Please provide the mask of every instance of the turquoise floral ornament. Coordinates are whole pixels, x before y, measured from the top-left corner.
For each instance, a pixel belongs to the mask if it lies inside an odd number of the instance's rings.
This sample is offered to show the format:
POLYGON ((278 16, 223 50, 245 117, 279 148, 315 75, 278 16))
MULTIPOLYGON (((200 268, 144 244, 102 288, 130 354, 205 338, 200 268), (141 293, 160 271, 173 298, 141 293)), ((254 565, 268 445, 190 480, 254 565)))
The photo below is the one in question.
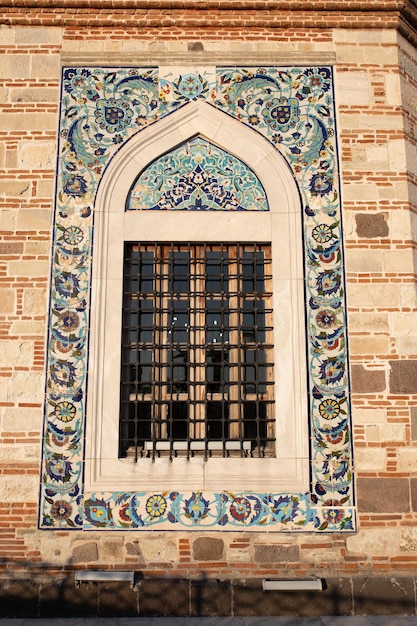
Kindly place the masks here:
POLYGON ((245 163, 201 137, 195 137, 152 163, 140 174, 131 191, 126 206, 127 210, 191 210, 254 211, 264 211, 269 209, 265 192, 261 182, 245 163))
POLYGON ((107 99, 98 99, 96 102, 95 118, 99 128, 110 134, 123 131, 131 122, 133 115, 133 111, 128 100, 121 98, 111 98, 107 99))
POLYGON ((152 517, 159 517, 163 516, 167 508, 167 500, 161 495, 157 494, 152 496, 147 500, 146 505, 146 510, 148 514, 152 517))
POLYGON ((287 132, 290 129, 295 127, 300 117, 299 107, 297 99, 282 97, 280 98, 275 98, 265 103, 262 113, 264 120, 268 127, 273 131, 279 131, 283 133, 287 132))
MULTIPOLYGON (((164 530, 239 530, 277 532, 350 532, 356 527, 353 483, 349 379, 338 154, 332 67, 221 67, 206 68, 78 67, 63 67, 50 296, 50 307, 39 523, 43 529, 119 530, 136 532, 156 528, 164 530), (120 486, 120 491, 89 492, 84 483, 86 458, 85 435, 90 416, 86 414, 92 259, 94 254, 93 230, 96 196, 103 174, 114 156, 131 139, 192 102, 201 100, 261 135, 287 164, 299 193, 304 259, 306 358, 311 482, 302 493, 231 492, 226 479, 216 492, 191 486, 186 492, 179 485, 166 491, 132 491, 120 486)), ((268 213, 268 201, 261 181, 248 165, 234 155, 232 142, 228 150, 201 135, 197 127, 196 133, 140 170, 124 207, 130 211, 247 211, 268 213)))
POLYGON ((51 414, 54 417, 63 422, 69 422, 73 420, 76 415, 76 409, 75 405, 71 402, 65 401, 61 401, 56 404, 51 414))
POLYGON ((75 246, 81 244, 84 238, 83 232, 81 228, 77 226, 70 226, 64 230, 63 237, 65 243, 70 246, 75 246))
POLYGON ((196 100, 199 96, 204 95, 208 92, 208 83, 203 79, 201 75, 193 74, 186 74, 180 77, 174 84, 177 92, 181 96, 187 100, 196 100))
POLYGON ((208 516, 210 510, 209 503, 203 496, 200 492, 193 492, 191 496, 188 500, 185 500, 184 511, 185 516, 189 519, 195 524, 198 524, 208 516))

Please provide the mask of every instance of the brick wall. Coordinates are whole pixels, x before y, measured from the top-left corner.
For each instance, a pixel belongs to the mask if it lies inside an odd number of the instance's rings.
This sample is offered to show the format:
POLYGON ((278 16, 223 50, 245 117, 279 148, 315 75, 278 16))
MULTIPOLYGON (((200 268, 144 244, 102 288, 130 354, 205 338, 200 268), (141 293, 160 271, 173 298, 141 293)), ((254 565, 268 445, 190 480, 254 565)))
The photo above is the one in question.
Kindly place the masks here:
MULTIPOLYGON (((12 614, 6 599, 22 589, 15 581, 31 575, 38 585, 28 604, 30 614, 53 612, 54 595, 44 581, 49 577, 68 583, 73 568, 127 568, 142 572, 146 581, 168 574, 186 594, 195 593, 186 581, 205 578, 232 581, 253 580, 255 599, 261 577, 317 575, 333 580, 329 604, 318 604, 317 613, 325 614, 339 591, 344 600, 335 613, 352 613, 352 589, 357 585, 355 611, 366 612, 359 590, 364 578, 379 577, 386 597, 390 577, 405 581, 392 612, 415 612, 413 579, 417 560, 417 478, 417 368, 415 244, 417 199, 416 132, 417 70, 411 29, 403 24, 399 35, 400 2, 366 2, 339 2, 337 11, 324 10, 329 3, 285 2, 264 2, 270 12, 258 11, 259 3, 229 2, 234 12, 224 12, 220 2, 207 2, 212 28, 203 26, 208 13, 171 1, 162 11, 145 2, 142 9, 113 11, 106 2, 63 2, 64 10, 56 11, 40 0, 34 8, 16 0, 2 3, 0 33, 0 570, 4 614, 12 614), (306 64, 315 53, 334 55, 343 195, 356 477, 360 528, 358 534, 313 536, 253 533, 143 533, 120 533, 38 532, 37 517, 51 232, 61 59, 106 63, 115 56, 137 59, 154 51, 160 56, 231 53, 282 58, 290 49, 306 64)), ((202 597, 230 599, 231 581, 225 587, 205 588, 202 597)), ((96 591, 90 589, 92 612, 98 611, 96 591)), ((406 19, 415 19, 414 3, 408 2, 406 19)), ((195 613, 189 602, 180 614, 195 613)), ((292 613, 285 599, 279 611, 292 613)), ((170 606, 166 615, 180 609, 170 606)))

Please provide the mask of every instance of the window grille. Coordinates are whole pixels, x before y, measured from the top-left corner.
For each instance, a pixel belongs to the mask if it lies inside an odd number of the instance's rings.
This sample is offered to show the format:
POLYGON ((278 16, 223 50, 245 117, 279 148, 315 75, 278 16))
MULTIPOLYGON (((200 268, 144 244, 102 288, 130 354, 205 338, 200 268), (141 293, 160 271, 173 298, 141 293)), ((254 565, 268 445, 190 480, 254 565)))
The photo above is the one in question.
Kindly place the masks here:
POLYGON ((262 244, 204 244, 166 243, 144 244, 128 242, 125 246, 120 431, 120 456, 134 458, 164 456, 224 456, 274 456, 272 299, 271 246, 262 244))

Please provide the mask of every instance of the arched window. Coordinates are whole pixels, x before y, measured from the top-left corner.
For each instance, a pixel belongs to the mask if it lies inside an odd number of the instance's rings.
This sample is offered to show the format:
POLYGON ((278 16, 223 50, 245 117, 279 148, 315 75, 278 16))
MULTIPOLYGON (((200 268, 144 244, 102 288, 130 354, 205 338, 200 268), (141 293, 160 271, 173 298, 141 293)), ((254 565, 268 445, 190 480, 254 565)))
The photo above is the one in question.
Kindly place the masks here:
MULTIPOLYGON (((274 455, 273 354, 271 244, 234 242, 232 233, 225 233, 225 242, 194 242, 190 241, 141 243, 136 241, 125 242, 121 370, 121 398, 119 454, 123 457, 169 456, 240 457, 274 455)), ((129 193, 125 210, 184 211, 268 211, 269 207, 263 186, 257 177, 242 161, 200 136, 196 136, 155 160, 138 177, 129 193)))

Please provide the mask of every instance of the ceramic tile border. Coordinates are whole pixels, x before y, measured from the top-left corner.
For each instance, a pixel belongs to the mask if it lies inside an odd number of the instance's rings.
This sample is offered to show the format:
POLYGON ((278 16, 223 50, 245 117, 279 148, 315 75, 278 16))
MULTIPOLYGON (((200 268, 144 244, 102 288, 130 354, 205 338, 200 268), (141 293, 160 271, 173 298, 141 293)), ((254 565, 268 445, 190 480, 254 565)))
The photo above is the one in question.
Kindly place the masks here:
POLYGON ((245 530, 338 532, 355 530, 350 411, 340 198, 332 68, 325 67, 216 67, 214 83, 207 88, 203 72, 187 67, 187 75, 193 77, 193 93, 185 88, 185 76, 178 67, 159 73, 157 68, 95 67, 62 68, 62 92, 51 286, 46 399, 40 502, 40 528, 94 529, 245 530), (311 448, 311 490, 307 493, 230 493, 225 489, 215 493, 146 492, 84 493, 83 478, 84 457, 85 411, 88 365, 88 334, 95 191, 105 168, 120 146, 132 136, 192 100, 202 99, 265 136, 286 159, 300 191, 303 210, 307 349, 311 448))

